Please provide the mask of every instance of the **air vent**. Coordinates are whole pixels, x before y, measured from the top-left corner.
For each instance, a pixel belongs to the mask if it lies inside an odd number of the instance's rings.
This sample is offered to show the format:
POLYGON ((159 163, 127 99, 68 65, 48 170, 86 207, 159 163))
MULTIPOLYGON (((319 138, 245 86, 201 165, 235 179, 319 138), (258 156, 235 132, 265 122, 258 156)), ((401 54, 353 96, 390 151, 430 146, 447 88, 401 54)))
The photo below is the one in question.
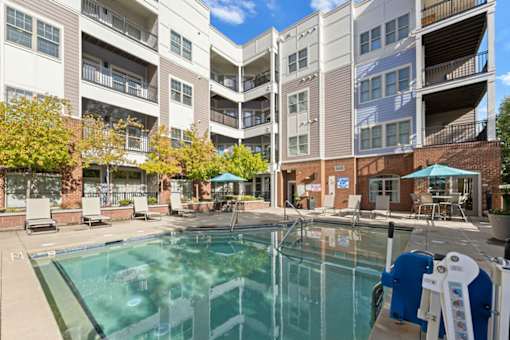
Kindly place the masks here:
POLYGON ((345 165, 335 165, 335 172, 341 172, 345 171, 345 165))

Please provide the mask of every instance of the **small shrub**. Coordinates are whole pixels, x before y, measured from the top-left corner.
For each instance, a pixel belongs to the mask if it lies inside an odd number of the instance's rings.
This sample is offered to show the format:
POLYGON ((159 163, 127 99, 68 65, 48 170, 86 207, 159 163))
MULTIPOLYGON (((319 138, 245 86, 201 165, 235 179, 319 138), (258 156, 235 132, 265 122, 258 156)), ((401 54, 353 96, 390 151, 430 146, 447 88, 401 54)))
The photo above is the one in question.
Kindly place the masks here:
POLYGON ((124 199, 119 201, 119 206, 121 206, 122 207, 131 205, 133 202, 133 201, 128 199, 124 199))
POLYGON ((240 195, 238 199, 240 201, 254 201, 258 199, 255 196, 251 195, 240 195))
POLYGON ((510 210, 494 209, 490 210, 490 213, 496 215, 506 215, 510 216, 510 210))
POLYGON ((148 197, 148 199, 147 200, 149 205, 154 205, 158 204, 158 199, 155 197, 148 197))

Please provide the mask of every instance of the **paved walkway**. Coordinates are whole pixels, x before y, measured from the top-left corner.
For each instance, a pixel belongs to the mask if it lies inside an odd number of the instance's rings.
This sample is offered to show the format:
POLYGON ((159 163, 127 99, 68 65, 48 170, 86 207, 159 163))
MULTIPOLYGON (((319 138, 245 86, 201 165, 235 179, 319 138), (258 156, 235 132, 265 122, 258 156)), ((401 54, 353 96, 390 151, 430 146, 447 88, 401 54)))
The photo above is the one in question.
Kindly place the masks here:
MULTIPOLYGON (((132 221, 118 222, 108 227, 97 227, 91 230, 84 226, 65 226, 57 233, 43 233, 29 236, 23 231, 0 232, 0 250, 1 254, 0 269, 0 336, 2 340, 27 339, 35 340, 42 339, 62 339, 58 327, 29 260, 28 254, 57 250, 87 244, 101 243, 147 235, 152 235, 194 227, 217 226, 229 226, 231 214, 220 214, 216 215, 200 215, 190 218, 165 216, 161 221, 132 221)), ((482 266, 486 266, 486 256, 502 256, 503 244, 490 240, 490 227, 485 223, 477 221, 471 223, 438 221, 433 223, 426 221, 406 220, 407 214, 395 214, 392 219, 397 225, 414 227, 408 249, 422 249, 443 253, 452 250, 458 250, 471 256, 480 262, 482 266)), ((395 322, 388 319, 384 311, 374 328, 373 339, 419 339, 417 328, 407 326, 398 326, 395 322)), ((239 223, 244 224, 277 223, 282 221, 283 209, 266 209, 241 213, 239 223)), ((309 212, 302 212, 309 216, 334 221, 350 222, 347 218, 318 216, 309 212)), ((371 224, 387 224, 386 220, 376 220, 362 219, 362 223, 371 224)), ((296 212, 288 211, 290 216, 295 216, 296 212)))

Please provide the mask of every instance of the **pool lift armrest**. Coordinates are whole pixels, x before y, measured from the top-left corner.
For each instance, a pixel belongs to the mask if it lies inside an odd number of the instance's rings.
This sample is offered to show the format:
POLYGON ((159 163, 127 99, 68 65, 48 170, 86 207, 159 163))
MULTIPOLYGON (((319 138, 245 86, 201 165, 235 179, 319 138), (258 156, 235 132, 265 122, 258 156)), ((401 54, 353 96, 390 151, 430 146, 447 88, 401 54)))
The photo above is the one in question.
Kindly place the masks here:
POLYGON ((503 258, 496 258, 492 259, 493 275, 493 299, 494 311, 492 328, 493 340, 506 340, 510 339, 510 257, 510 239, 507 239, 505 247, 505 253, 503 258))

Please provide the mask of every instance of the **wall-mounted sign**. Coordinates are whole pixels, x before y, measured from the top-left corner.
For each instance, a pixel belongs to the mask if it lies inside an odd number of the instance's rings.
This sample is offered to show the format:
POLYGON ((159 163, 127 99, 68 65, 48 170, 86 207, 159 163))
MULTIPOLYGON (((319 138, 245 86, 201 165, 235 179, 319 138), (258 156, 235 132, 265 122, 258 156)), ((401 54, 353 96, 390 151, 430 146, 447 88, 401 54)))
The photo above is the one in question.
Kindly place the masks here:
POLYGON ((337 188, 340 189, 349 189, 349 178, 347 177, 339 177, 337 180, 337 188))
POLYGON ((321 190, 321 184, 307 184, 306 187, 306 191, 315 192, 320 192, 321 190))

